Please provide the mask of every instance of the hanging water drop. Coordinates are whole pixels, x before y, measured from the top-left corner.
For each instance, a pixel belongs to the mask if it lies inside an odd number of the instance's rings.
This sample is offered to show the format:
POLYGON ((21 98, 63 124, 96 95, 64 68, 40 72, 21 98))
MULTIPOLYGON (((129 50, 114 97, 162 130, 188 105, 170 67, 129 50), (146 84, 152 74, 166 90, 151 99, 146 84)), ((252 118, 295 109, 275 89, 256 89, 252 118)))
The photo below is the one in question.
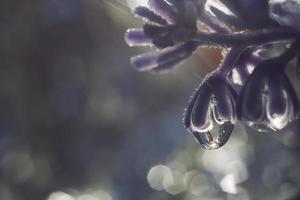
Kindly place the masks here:
POLYGON ((257 131, 257 132, 264 133, 273 132, 277 130, 275 130, 271 127, 270 126, 268 123, 269 122, 250 122, 249 124, 248 122, 248 126, 257 131))
POLYGON ((209 150, 213 150, 221 147, 227 142, 233 130, 234 126, 235 125, 230 122, 226 122, 222 124, 219 124, 215 122, 211 130, 204 132, 192 132, 193 135, 197 142, 203 146, 205 148, 209 150))

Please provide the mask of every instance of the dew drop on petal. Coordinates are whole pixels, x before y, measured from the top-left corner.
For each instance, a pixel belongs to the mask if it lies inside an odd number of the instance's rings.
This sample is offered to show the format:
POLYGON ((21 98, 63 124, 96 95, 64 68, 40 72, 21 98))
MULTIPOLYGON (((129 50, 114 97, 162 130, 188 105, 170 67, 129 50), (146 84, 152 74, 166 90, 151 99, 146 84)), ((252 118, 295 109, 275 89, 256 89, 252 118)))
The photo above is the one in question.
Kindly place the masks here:
POLYGON ((250 122, 249 121, 248 126, 257 131, 263 133, 267 133, 276 131, 276 129, 274 129, 270 126, 268 122, 250 122))
POLYGON ((211 130, 204 132, 194 132, 192 133, 197 142, 199 143, 205 148, 209 150, 211 150, 219 148, 223 146, 228 140, 231 135, 232 132, 234 127, 234 124, 230 122, 226 122, 222 124, 219 124, 215 122, 211 130))

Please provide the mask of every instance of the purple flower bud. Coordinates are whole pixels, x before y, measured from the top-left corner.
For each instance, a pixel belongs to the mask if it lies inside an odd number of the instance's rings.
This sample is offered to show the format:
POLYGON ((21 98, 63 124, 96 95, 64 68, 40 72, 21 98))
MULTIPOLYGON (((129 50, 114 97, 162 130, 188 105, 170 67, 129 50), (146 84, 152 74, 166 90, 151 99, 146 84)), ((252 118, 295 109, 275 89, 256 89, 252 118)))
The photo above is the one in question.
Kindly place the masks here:
POLYGON ((245 84, 246 81, 249 76, 253 71, 258 64, 263 61, 263 58, 258 55, 254 55, 253 50, 247 50, 241 54, 233 68, 228 77, 231 83, 236 84, 241 86, 245 84))
POLYGON ((195 42, 191 40, 192 36, 197 33, 197 21, 198 11, 197 7, 199 4, 195 0, 179 1, 155 0, 148 0, 149 9, 146 7, 138 7, 133 11, 135 13, 148 21, 143 27, 143 29, 129 29, 125 35, 125 39, 129 46, 149 46, 153 45, 161 50, 136 56, 131 59, 131 62, 134 68, 140 71, 166 72, 174 66, 177 65, 190 56, 199 45, 199 42, 195 42))
POLYGON ((277 131, 282 129, 295 119, 299 110, 299 102, 292 86, 289 80, 283 71, 284 67, 280 67, 281 63, 274 59, 270 59, 263 62, 258 66, 250 76, 242 89, 238 102, 238 111, 240 119, 261 132, 273 131, 277 131))
POLYGON ((219 13, 222 11, 217 11, 220 18, 221 19, 223 19, 225 23, 228 23, 239 28, 256 29, 273 26, 274 24, 271 20, 268 15, 268 1, 266 0, 240 0, 236 1, 228 0, 221 0, 221 1, 229 10, 233 12, 234 16, 230 15, 223 14, 219 13), (255 11, 255 14, 252 12, 255 11))
POLYGON ((231 15, 225 13, 219 9, 214 7, 211 7, 211 11, 215 16, 216 14, 217 18, 222 20, 226 25, 231 26, 237 27, 240 28, 244 28, 245 25, 244 25, 242 20, 239 18, 235 16, 231 15))
POLYGON ((214 149, 218 148, 222 146, 226 143, 230 136, 236 120, 235 113, 235 93, 231 86, 227 83, 225 79, 218 75, 211 75, 203 81, 203 82, 196 91, 193 96, 186 110, 184 120, 186 128, 192 133, 197 141, 203 146, 208 149, 214 149))
POLYGON ((148 0, 148 5, 151 10, 153 10, 153 12, 160 16, 164 19, 170 24, 175 24, 178 18, 178 17, 176 14, 174 6, 170 5, 167 1, 163 0, 148 0))
POLYGON ((300 31, 300 2, 296 0, 271 0, 269 1, 270 13, 270 17, 274 20, 278 22, 279 24, 292 27, 300 31))
POLYGON ((126 43, 130 46, 153 46, 151 38, 145 35, 144 31, 141 29, 128 29, 126 33, 125 34, 125 39, 126 43))
POLYGON ((184 61, 200 46, 217 46, 227 50, 226 54, 216 70, 205 79, 193 95, 185 112, 184 124, 198 142, 207 149, 215 149, 224 145, 229 138, 237 119, 260 131, 274 131, 281 130, 297 117, 299 112, 299 101, 291 83, 283 70, 288 62, 298 56, 297 69, 300 69, 300 21, 300 3, 295 0, 219 0, 219 6, 212 1, 200 0, 148 0, 148 7, 138 7, 134 10, 135 14, 143 18, 146 22, 142 29, 129 29, 124 37, 129 46, 154 46, 160 50, 132 57, 131 62, 133 67, 139 71, 165 72, 184 61), (239 92, 238 97, 228 81, 232 84, 242 86, 235 89, 239 92), (198 30, 204 24, 207 30, 198 30))
POLYGON ((148 7, 139 6, 135 8, 133 12, 144 19, 150 22, 152 22, 162 25, 167 25, 167 21, 165 20, 160 16, 156 14, 152 11, 147 8, 148 7))
POLYGON ((198 43, 196 42, 188 42, 183 44, 182 44, 172 47, 166 48, 162 50, 147 53, 131 58, 131 62, 134 68, 139 71, 145 71, 154 70, 158 72, 161 70, 165 71, 166 70, 178 64, 183 60, 190 56, 194 51, 198 45, 198 43))

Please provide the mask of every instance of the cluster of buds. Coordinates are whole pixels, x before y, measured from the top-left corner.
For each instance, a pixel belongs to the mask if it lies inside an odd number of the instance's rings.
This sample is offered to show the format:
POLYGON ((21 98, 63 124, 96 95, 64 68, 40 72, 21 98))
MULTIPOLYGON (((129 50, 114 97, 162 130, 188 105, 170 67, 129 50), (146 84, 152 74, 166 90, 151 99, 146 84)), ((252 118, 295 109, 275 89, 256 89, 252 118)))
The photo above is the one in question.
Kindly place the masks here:
POLYGON ((229 138, 236 122, 239 121, 261 132, 276 132, 284 128, 292 121, 296 119, 299 113, 299 101, 295 91, 285 71, 286 67, 290 61, 295 59, 300 64, 300 1, 295 0, 166 0, 148 0, 148 7, 139 6, 134 9, 134 13, 146 21, 142 29, 129 29, 125 35, 126 42, 131 46, 154 46, 158 50, 130 58, 133 67, 139 71, 164 72, 170 70, 193 54, 197 48, 204 48, 210 46, 221 48, 225 53, 223 59, 217 68, 206 76, 194 93, 185 111, 184 124, 198 142, 207 149, 215 149, 224 145, 229 138))

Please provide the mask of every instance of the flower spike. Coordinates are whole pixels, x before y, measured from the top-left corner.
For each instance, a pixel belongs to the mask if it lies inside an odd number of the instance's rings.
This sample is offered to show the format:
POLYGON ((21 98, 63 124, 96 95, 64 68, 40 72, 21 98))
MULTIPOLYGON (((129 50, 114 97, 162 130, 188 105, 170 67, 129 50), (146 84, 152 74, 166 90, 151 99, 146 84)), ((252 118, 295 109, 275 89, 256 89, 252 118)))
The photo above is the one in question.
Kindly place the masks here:
POLYGON ((291 122, 299 116, 300 104, 295 90, 285 72, 286 68, 292 59, 296 58, 296 69, 300 71, 300 25, 299 21, 300 13, 300 3, 295 0, 241 0, 237 1, 227 0, 219 0, 220 6, 215 5, 211 1, 201 0, 148 0, 148 7, 137 6, 133 12, 145 21, 144 27, 137 29, 129 29, 125 35, 125 40, 129 46, 154 46, 157 50, 131 58, 131 64, 137 71, 148 71, 156 73, 166 72, 183 62, 194 53, 197 49, 209 46, 222 48, 223 52, 227 52, 216 70, 207 75, 194 93, 185 111, 184 122, 185 127, 190 131, 197 142, 207 149, 215 149, 223 146, 229 138, 236 122, 239 121, 261 132, 277 132, 283 129, 291 122))

